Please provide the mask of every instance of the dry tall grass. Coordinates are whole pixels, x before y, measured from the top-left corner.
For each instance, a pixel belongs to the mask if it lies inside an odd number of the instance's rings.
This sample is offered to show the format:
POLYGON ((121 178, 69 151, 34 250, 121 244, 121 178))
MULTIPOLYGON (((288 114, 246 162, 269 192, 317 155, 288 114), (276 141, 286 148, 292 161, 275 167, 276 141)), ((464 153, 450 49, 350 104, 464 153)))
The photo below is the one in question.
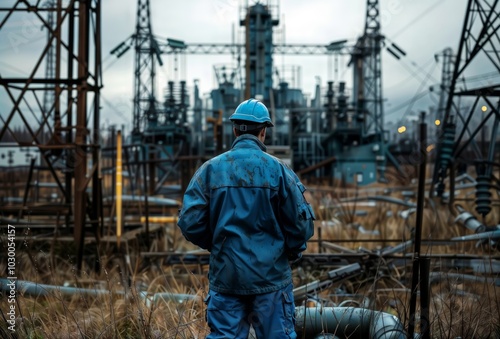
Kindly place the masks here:
MULTIPOLYGON (((18 338, 204 338, 209 331, 205 323, 203 298, 208 290, 206 268, 195 265, 164 266, 162 260, 147 261, 139 257, 133 258, 136 262, 127 269, 124 258, 112 251, 100 254, 101 271, 97 274, 86 263, 80 275, 75 271, 74 263, 63 246, 54 253, 38 248, 31 242, 19 242, 17 249, 17 279, 46 284, 101 289, 110 292, 99 297, 78 294, 68 297, 57 293, 38 297, 18 294, 16 298, 16 334, 18 338), (152 300, 153 294, 162 292, 197 295, 196 299, 181 302, 170 300, 152 300)), ((408 207, 388 202, 378 201, 374 206, 360 198, 378 195, 383 195, 405 200, 401 190, 392 189, 390 193, 383 187, 367 191, 345 188, 327 189, 310 185, 312 200, 317 216, 316 226, 322 228, 322 240, 340 240, 355 241, 339 244, 354 251, 363 246, 365 252, 375 253, 387 246, 394 246, 410 237, 415 225, 415 213, 410 213, 406 219, 401 217, 401 211, 409 211, 408 207), (360 241, 367 240, 394 239, 388 243, 360 241), (345 202, 346 197, 359 200, 345 202)), ((433 261, 431 270, 437 274, 432 276, 430 314, 432 338, 500 338, 500 287, 473 270, 438 266, 440 261, 433 261)), ((318 294, 318 301, 326 305, 336 305, 366 307, 395 314, 407 327, 411 280, 411 260, 404 266, 391 265, 391 261, 381 257, 372 260, 369 268, 362 276, 336 284, 318 294)), ((467 230, 454 223, 454 217, 444 205, 427 199, 425 206, 422 240, 443 239, 468 234, 467 230)), ((487 246, 476 247, 474 242, 463 242, 450 245, 422 246, 422 255, 445 254, 471 254, 498 260, 498 251, 487 246)), ((196 249, 184 240, 174 225, 166 225, 165 249, 179 251, 196 249)), ((296 285, 324 278, 328 268, 318 268, 309 272, 300 267, 293 270, 296 285)), ((319 252, 317 231, 306 252, 315 253, 319 252)), ((0 323, 0 335, 6 338, 13 337, 5 322, 0 323)), ((499 220, 500 214, 497 205, 489 216, 488 222, 499 220)), ((0 298, 0 309, 4 316, 9 307, 6 297, 0 298)), ((6 272, 6 263, 2 259, 0 270, 6 272)), ((473 210, 473 206, 464 201, 466 209, 473 210)))

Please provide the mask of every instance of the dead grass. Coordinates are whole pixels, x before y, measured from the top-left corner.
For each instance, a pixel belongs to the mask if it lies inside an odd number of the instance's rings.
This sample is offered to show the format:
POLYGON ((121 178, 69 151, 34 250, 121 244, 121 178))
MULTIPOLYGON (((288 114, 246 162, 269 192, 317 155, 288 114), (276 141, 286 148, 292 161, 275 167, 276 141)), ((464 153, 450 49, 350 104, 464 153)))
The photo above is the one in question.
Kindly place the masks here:
MULTIPOLYGON (((81 274, 77 274, 71 259, 63 250, 53 253, 41 251, 29 244, 24 247, 20 243, 16 254, 18 279, 59 286, 65 285, 107 290, 111 292, 98 297, 78 294, 69 297, 56 294, 40 297, 18 294, 16 300, 17 319, 16 326, 18 338, 204 338, 207 333, 203 300, 208 288, 206 267, 178 265, 167 267, 158 262, 147 263, 138 258, 132 270, 126 271, 121 257, 113 253, 103 253, 100 258, 102 269, 97 274, 87 265, 81 274), (162 292, 196 295, 198 299, 181 302, 160 300, 156 302, 143 296, 162 292)), ((321 226, 323 240, 347 240, 340 244, 354 251, 362 247, 367 251, 378 251, 388 246, 394 246, 410 238, 415 226, 415 213, 408 213, 407 219, 401 216, 409 207, 379 200, 374 207, 368 203, 368 197, 387 196, 414 203, 417 197, 408 198, 401 194, 403 190, 415 190, 408 181, 407 186, 387 192, 387 187, 378 185, 370 191, 358 190, 354 187, 310 187, 312 203, 317 217, 316 226, 321 226), (393 239, 382 244, 379 239, 393 239), (367 243, 364 239, 375 240, 367 243)), ((476 282, 459 278, 478 274, 470 271, 441 267, 435 262, 431 271, 444 273, 442 277, 431 281, 430 319, 432 338, 500 338, 500 287, 488 282, 476 282)), ((396 267, 380 257, 373 261, 368 272, 357 279, 344 281, 321 292, 317 298, 326 305, 366 307, 394 314, 407 326, 411 279, 410 265, 396 267)), ((455 217, 446 206, 437 201, 426 199, 422 236, 423 240, 446 239, 471 233, 454 222, 455 217)), ((499 255, 497 251, 484 247, 476 247, 474 242, 464 242, 451 245, 426 245, 422 247, 421 255, 448 254, 474 254, 486 258, 499 255)), ((163 249, 184 251, 197 249, 185 241, 175 227, 169 226, 163 249)), ((327 269, 304 270, 294 269, 295 286, 325 277, 327 269)), ((308 253, 318 253, 318 231, 308 246, 308 253)), ((500 213, 497 205, 485 221, 489 223, 500 220, 500 213)), ((6 297, 0 298, 0 309, 4 316, 9 307, 6 297)), ((5 323, 0 322, 0 335, 7 338, 10 334, 5 323)), ((462 202, 466 210, 473 211, 473 202, 462 202)), ((0 270, 5 273, 6 263, 2 260, 0 270)), ((406 253, 412 253, 411 247, 406 253)))

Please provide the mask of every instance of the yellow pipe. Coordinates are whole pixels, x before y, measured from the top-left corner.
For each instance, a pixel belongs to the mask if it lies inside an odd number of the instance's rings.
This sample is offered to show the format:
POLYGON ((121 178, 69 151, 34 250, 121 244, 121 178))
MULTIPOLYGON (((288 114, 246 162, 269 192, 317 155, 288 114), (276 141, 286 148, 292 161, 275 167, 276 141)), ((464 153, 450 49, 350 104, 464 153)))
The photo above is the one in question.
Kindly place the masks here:
MULTIPOLYGON (((178 218, 177 216, 149 216, 148 218, 149 222, 156 223, 170 223, 177 222, 178 218)), ((146 221, 146 217, 141 215, 140 222, 143 223, 146 221)))
POLYGON ((117 131, 117 145, 116 168, 116 227, 117 245, 119 249, 122 230, 122 138, 121 131, 117 131))

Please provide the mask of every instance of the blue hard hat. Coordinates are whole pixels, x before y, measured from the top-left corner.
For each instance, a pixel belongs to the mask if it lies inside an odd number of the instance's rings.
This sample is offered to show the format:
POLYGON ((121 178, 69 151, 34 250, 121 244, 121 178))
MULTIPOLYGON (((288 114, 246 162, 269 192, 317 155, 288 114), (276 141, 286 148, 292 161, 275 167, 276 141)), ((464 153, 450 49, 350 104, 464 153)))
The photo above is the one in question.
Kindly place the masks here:
POLYGON ((235 121, 242 121, 251 122, 259 124, 265 124, 267 128, 274 126, 273 122, 271 121, 269 112, 266 106, 261 102, 255 99, 249 99, 239 104, 235 111, 228 119, 234 122, 235 121))

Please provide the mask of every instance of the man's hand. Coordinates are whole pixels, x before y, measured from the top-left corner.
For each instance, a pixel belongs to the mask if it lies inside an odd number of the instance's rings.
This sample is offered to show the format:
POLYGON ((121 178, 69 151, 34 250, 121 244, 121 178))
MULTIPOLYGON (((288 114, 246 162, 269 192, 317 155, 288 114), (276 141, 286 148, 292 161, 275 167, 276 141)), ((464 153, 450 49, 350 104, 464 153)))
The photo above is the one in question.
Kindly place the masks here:
POLYGON ((290 265, 295 263, 299 261, 302 257, 302 253, 287 253, 289 264, 290 262, 290 265))

